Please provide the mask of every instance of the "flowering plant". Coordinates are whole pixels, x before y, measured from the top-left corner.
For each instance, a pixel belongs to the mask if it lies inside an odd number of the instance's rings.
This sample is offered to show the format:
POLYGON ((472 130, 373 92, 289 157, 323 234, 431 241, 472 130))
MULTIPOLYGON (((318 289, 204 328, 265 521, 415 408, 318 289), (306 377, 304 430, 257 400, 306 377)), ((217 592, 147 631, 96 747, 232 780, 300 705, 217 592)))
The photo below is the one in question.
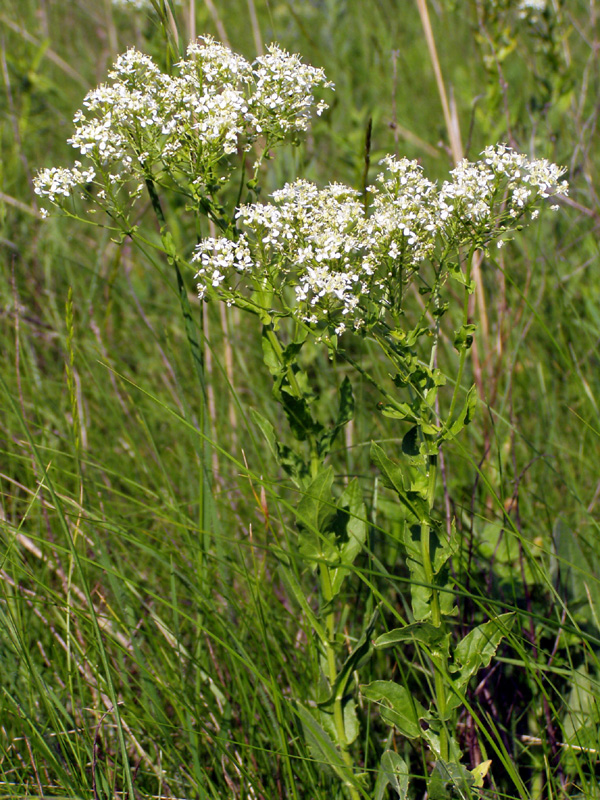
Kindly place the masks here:
MULTIPOLYGON (((302 495, 295 510, 298 539, 295 553, 278 551, 282 578, 312 626, 317 656, 313 698, 296 698, 293 709, 317 758, 327 763, 352 799, 369 796, 352 750, 360 729, 357 709, 361 697, 378 704, 383 720, 409 739, 422 741, 437 760, 427 789, 431 797, 476 796, 486 770, 464 768, 452 723, 473 674, 489 663, 512 621, 507 614, 482 623, 454 645, 446 622, 456 610, 450 562, 459 545, 454 525, 444 528, 435 510, 439 454, 472 419, 477 401, 475 388, 463 389, 464 367, 475 329, 469 310, 474 255, 506 240, 537 216, 541 202, 567 192, 561 169, 543 159, 530 159, 503 144, 486 148, 477 162, 462 161, 440 187, 426 178, 418 162, 386 156, 382 172, 362 194, 337 182, 321 188, 301 178, 273 193, 270 202, 239 204, 244 186, 256 198, 261 163, 278 143, 293 142, 308 126, 312 110, 321 113, 327 106, 314 98, 318 88, 331 87, 322 70, 307 65, 274 45, 252 64, 207 36, 190 45, 174 76, 162 72, 149 57, 131 49, 117 60, 107 83, 87 94, 70 141, 89 165, 41 170, 35 181, 36 193, 75 216, 74 192, 104 211, 122 233, 147 246, 131 219, 142 194, 147 191, 160 228, 161 248, 174 266, 191 348, 201 366, 184 277, 192 263, 201 300, 216 299, 254 313, 262 323, 264 360, 273 378, 273 393, 290 424, 287 437, 256 411, 253 416, 282 468, 302 495), (328 458, 333 442, 353 415, 354 398, 348 378, 339 387, 339 409, 328 427, 315 412, 310 378, 301 368, 300 353, 313 334, 382 393, 381 413, 408 425, 395 459, 373 442, 370 455, 386 487, 395 494, 401 520, 400 542, 411 579, 410 620, 373 640, 378 611, 363 622, 361 635, 346 654, 338 597, 369 537, 368 511, 356 478, 338 493, 328 458), (378 680, 359 688, 355 676, 373 650, 408 644, 422 652, 434 684, 434 697, 423 703, 395 681, 378 680), (181 195, 198 220, 208 219, 213 233, 180 253, 170 232, 161 197, 171 192, 181 195), (349 346, 351 334, 371 338, 392 366, 391 383, 385 385, 356 361, 349 346), (316 611, 289 563, 292 554, 319 577, 320 601, 316 611), (220 190, 230 183, 236 164, 241 171, 237 208, 228 215, 220 200, 220 190), (455 299, 450 285, 463 291, 460 326, 450 335, 442 322, 455 299), (441 367, 438 344, 449 338, 459 355, 441 367), (248 176, 245 161, 251 151, 255 160, 248 176), (455 384, 447 398, 443 387, 455 384)), ((406 798, 409 766, 390 748, 383 755, 374 795, 381 798, 389 782, 406 798)))
POLYGON ((440 189, 424 177, 418 162, 387 156, 382 162, 385 168, 363 198, 350 187, 332 183, 323 190, 301 179, 273 193, 273 203, 241 206, 236 213, 237 227, 231 239, 205 239, 198 245, 191 261, 199 263, 197 274, 200 298, 213 294, 228 303, 255 303, 257 311, 263 311, 256 293, 262 291, 278 305, 267 310, 277 314, 290 314, 310 326, 322 322, 337 335, 351 329, 372 328, 388 318, 393 325, 402 313, 402 297, 409 282, 424 280, 419 266, 428 261, 437 265, 437 282, 444 281, 453 255, 462 248, 485 249, 495 239, 500 245, 508 234, 538 215, 538 200, 565 193, 568 186, 559 180, 563 171, 544 159, 531 160, 505 146, 487 147, 476 164, 463 160, 440 189), (293 301, 285 289, 293 287, 293 301))

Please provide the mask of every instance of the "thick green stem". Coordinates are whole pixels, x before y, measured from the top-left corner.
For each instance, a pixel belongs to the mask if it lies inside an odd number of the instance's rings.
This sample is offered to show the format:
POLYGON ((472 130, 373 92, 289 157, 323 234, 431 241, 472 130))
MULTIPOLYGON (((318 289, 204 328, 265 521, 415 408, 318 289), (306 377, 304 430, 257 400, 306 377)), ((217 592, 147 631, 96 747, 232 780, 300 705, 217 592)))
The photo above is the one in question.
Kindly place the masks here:
POLYGON ((199 418, 199 428, 203 438, 201 449, 202 473, 199 489, 200 527, 203 541, 201 562, 199 568, 203 577, 206 568, 205 555, 208 545, 209 532, 216 522, 212 502, 212 483, 210 469, 209 422, 207 411, 205 376, 204 371, 204 356, 199 342, 190 304, 180 268, 181 258, 178 253, 169 230, 159 197, 152 177, 148 175, 145 182, 159 226, 161 240, 166 254, 175 269, 179 298, 187 336, 200 387, 199 418))
MULTIPOLYGON (((431 526, 426 522, 421 523, 421 550, 426 580, 431 589, 431 621, 435 627, 440 628, 443 624, 440 599, 440 592, 436 585, 434 566, 431 559, 431 526)), ((436 701, 439 715, 442 721, 442 727, 440 733, 440 757, 444 760, 448 760, 449 750, 447 733, 445 728, 446 698, 445 675, 447 671, 447 657, 442 647, 440 653, 432 660, 433 664, 436 701)), ((433 509, 437 476, 437 456, 428 456, 428 489, 427 496, 429 511, 433 509)))
MULTIPOLYGON (((446 426, 450 427, 457 402, 463 375, 468 347, 464 344, 461 348, 460 355, 459 366, 446 426)), ((469 317, 468 312, 470 291, 469 288, 472 264, 475 251, 472 248, 466 262, 465 289, 465 293, 463 305, 463 325, 467 326, 469 317)))
MULTIPOLYGON (((327 609, 325 619, 326 640, 321 639, 324 648, 327 668, 327 677, 332 688, 336 685, 338 675, 335 648, 335 616, 332 605, 334 599, 331 578, 330 570, 326 563, 322 562, 319 569, 323 606, 327 609)), ((333 705, 333 719, 342 757, 348 768, 353 771, 353 761, 348 749, 348 744, 346 736, 343 709, 343 698, 336 695, 333 705)), ((315 439, 311 436, 309 440, 310 452, 310 472, 313 479, 318 475, 321 464, 315 439)), ((268 340, 279 362, 283 365, 283 349, 272 327, 265 325, 265 332, 268 340)), ((287 377, 292 390, 301 398, 302 393, 291 365, 287 371, 287 377)), ((351 785, 347 785, 348 792, 351 800, 360 800, 360 793, 351 785)))
MULTIPOLYGON (((324 603, 328 608, 325 622, 328 641, 323 643, 326 650, 326 656, 328 677, 331 687, 335 686, 337 679, 337 669, 334 643, 335 635, 335 616, 332 609, 333 594, 329 567, 325 563, 321 563, 320 568, 321 590, 324 603)), ((346 765, 352 770, 353 766, 352 758, 348 750, 348 745, 345 728, 342 702, 343 698, 336 694, 334 699, 333 710, 334 723, 342 757, 346 765)), ((360 794, 353 786, 347 785, 351 800, 360 800, 360 794)))

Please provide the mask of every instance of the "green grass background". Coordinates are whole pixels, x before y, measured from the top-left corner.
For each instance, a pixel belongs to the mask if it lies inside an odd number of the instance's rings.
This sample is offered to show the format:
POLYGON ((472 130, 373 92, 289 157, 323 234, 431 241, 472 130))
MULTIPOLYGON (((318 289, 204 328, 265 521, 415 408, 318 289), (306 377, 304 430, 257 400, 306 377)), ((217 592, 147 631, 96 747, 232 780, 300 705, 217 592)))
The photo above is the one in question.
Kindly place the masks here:
MULTIPOLYGON (((165 63, 173 29, 152 12, 118 11, 106 0, 0 0, 0 797, 131 798, 339 798, 344 792, 306 741, 291 704, 312 697, 316 669, 309 622, 278 574, 278 548, 294 551, 293 496, 248 416, 251 406, 283 427, 260 353, 260 328, 238 312, 209 305, 203 320, 208 385, 209 447, 198 433, 203 406, 167 266, 110 239, 106 231, 55 217, 41 222, 30 180, 38 168, 72 163, 71 120, 87 89, 102 81, 116 54, 133 44, 165 63), (208 451, 214 494, 203 498, 202 461, 208 451)), ((432 0, 428 4, 442 73, 466 154, 475 159, 484 146, 502 141, 569 167, 570 199, 483 262, 476 315, 481 319, 470 369, 481 399, 476 420, 446 455, 446 495, 437 499, 443 514, 446 501, 462 534, 463 548, 454 565, 460 609, 457 636, 494 613, 515 609, 519 620, 491 666, 474 681, 456 729, 469 767, 488 757, 493 761, 486 797, 598 798, 600 604, 599 557, 600 468, 600 277, 598 271, 598 8, 592 0, 548 0, 548 12, 534 23, 521 18, 513 0, 432 0)), ((452 166, 447 128, 417 6, 412 0, 226 0, 215 4, 196 0, 192 25, 189 6, 175 8, 180 40, 210 32, 249 58, 272 40, 324 68, 337 87, 329 109, 299 148, 281 151, 265 178, 265 192, 300 174, 319 183, 340 180, 362 188, 366 128, 372 119, 371 178, 387 151, 419 159, 428 175, 442 180, 452 166)), ((378 397, 353 377, 358 413, 333 458, 339 478, 358 474, 369 503, 372 535, 343 599, 344 631, 351 642, 375 598, 388 609, 380 624, 392 624, 408 603, 407 572, 394 540, 395 512, 367 460, 371 440, 401 441, 402 431, 377 412, 378 397)), ((385 743, 404 753, 415 769, 413 796, 422 798, 428 762, 401 738, 394 739, 365 704, 356 754, 368 776, 374 776, 385 743)), ((427 699, 428 675, 411 651, 376 655, 360 675, 361 682, 391 675, 427 699)), ((347 369, 315 349, 304 364, 326 405, 347 369)), ((181 248, 195 243, 179 209, 171 206, 168 217, 181 248)), ((386 368, 366 341, 356 344, 356 358, 384 377, 386 368)), ((318 592, 315 577, 297 567, 297 577, 309 599, 318 592)))

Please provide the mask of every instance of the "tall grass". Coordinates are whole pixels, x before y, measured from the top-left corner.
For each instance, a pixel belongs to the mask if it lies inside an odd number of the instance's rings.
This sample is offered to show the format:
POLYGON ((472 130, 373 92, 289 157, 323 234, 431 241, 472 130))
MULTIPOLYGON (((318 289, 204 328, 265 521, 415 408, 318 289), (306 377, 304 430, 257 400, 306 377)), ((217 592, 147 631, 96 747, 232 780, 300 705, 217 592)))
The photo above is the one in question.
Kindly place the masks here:
MULTIPOLYGON (((515 798, 600 798, 597 776, 600 616, 598 508, 600 281, 596 275, 599 202, 595 188, 598 61, 597 10, 593 2, 549 0, 542 16, 524 18, 512 0, 426 3, 448 104, 445 120, 418 4, 378 1, 194 3, 142 12, 117 10, 109 3, 6 0, 0 7, 1 112, 0 219, 2 324, 0 445, 1 521, 0 578, 0 796, 87 798, 338 798, 347 797, 336 759, 298 708, 316 697, 319 670, 312 623, 321 599, 317 577, 298 556, 295 510, 302 497, 275 463, 250 410, 285 428, 262 357, 261 330, 235 309, 198 308, 190 273, 184 276, 202 357, 200 378, 178 305, 178 288, 167 263, 112 239, 107 231, 54 218, 41 223, 31 180, 38 167, 70 162, 71 118, 86 90, 102 80, 115 55, 133 43, 167 67, 192 31, 213 33, 250 58, 272 39, 321 67, 336 84, 335 101, 301 146, 281 152, 265 176, 265 194, 299 174, 322 184, 337 179, 361 189, 386 151, 419 159, 430 174, 443 177, 453 165, 453 136, 471 157, 495 140, 569 166, 570 196, 560 209, 482 261, 470 311, 479 320, 468 377, 481 400, 474 422, 445 452, 436 504, 441 519, 455 522, 462 543, 451 564, 459 613, 449 631, 456 642, 481 622, 509 611, 517 618, 491 663, 468 686, 454 732, 470 770, 490 758, 493 764, 479 796, 515 798), (370 166, 364 159, 368 129, 370 166)), ((402 432, 378 410, 379 394, 353 373, 355 415, 330 455, 340 489, 357 475, 365 498, 369 535, 339 598, 339 655, 349 654, 378 604, 380 612, 373 638, 410 620, 410 575, 397 539, 402 515, 368 460, 371 441, 400 450, 402 432)), ((382 723, 377 707, 363 698, 357 710, 361 733, 350 749, 365 778, 357 779, 359 797, 396 797, 392 785, 375 788, 382 752, 393 749, 411 766, 411 797, 423 797, 433 764, 426 750, 382 723)), ((422 703, 435 695, 433 673, 415 647, 376 651, 357 673, 359 684, 392 677, 422 703)), ((316 348, 302 355, 302 367, 325 408, 332 407, 349 366, 316 348)), ((351 347, 353 361, 384 383, 391 368, 367 338, 351 347)), ((176 204, 165 209, 177 243, 194 239, 176 204)), ((148 212, 139 221, 151 241, 159 240, 148 212)), ((452 342, 441 340, 439 349, 452 360, 452 342)))

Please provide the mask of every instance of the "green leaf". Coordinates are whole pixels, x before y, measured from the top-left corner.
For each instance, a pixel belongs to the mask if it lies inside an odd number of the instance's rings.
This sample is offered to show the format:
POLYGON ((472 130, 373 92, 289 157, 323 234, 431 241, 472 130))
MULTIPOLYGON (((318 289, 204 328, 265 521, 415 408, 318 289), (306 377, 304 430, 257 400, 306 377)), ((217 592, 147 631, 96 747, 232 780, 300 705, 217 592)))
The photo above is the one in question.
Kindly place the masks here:
POLYGON ((323 644, 328 643, 328 636, 326 630, 318 619, 310 605, 306 599, 303 589, 297 580, 292 570, 288 568, 285 564, 281 562, 278 570, 286 589, 286 596, 290 598, 294 598, 304 613, 311 626, 323 644))
POLYGON ((426 622, 418 622, 401 628, 395 629, 379 636, 374 643, 374 648, 383 648, 393 646, 406 641, 416 642, 432 649, 449 648, 449 634, 445 633, 441 627, 437 627, 430 623, 426 622))
POLYGON ((471 294, 475 289, 475 284, 473 280, 468 281, 459 264, 451 261, 447 266, 450 277, 468 289, 471 294))
POLYGON ((417 423, 419 420, 410 404, 406 403, 399 403, 396 405, 383 404, 378 407, 382 414, 387 417, 404 420, 407 419, 417 423))
POLYGON ((281 404, 293 434, 298 441, 305 441, 312 436, 319 437, 323 430, 323 426, 312 416, 307 399, 303 396, 299 397, 290 389, 287 377, 283 376, 281 380, 276 382, 274 386, 274 395, 281 404))
POLYGON ((262 342, 263 360, 269 371, 273 377, 277 377, 281 374, 282 366, 279 355, 276 353, 271 341, 267 334, 267 328, 265 325, 262 332, 262 342))
POLYGON ((457 418, 444 433, 442 439, 449 440, 453 438, 467 425, 472 421, 478 400, 478 396, 476 387, 474 384, 468 391, 463 409, 457 418))
POLYGON ((353 418, 354 412, 354 399, 351 382, 348 377, 345 377, 339 389, 339 404, 338 413, 334 424, 331 429, 322 435, 318 441, 318 453, 321 460, 328 454, 335 439, 346 424, 353 418))
POLYGON ((481 763, 471 770, 471 775, 473 776, 474 786, 478 788, 482 788, 483 786, 484 780, 487 775, 492 764, 492 760, 486 760, 481 763))
POLYGON ((513 612, 509 612, 478 626, 467 634, 457 646, 454 652, 454 663, 450 667, 450 672, 461 672, 459 677, 453 684, 460 690, 464 689, 472 675, 489 665, 502 639, 514 623, 515 616, 513 612))
POLYGON ((420 455, 419 426, 414 426, 404 435, 402 442, 402 452, 412 457, 417 457, 420 455))
POLYGON ((343 707, 344 728, 346 743, 348 745, 352 744, 357 738, 360 732, 360 725, 356 711, 356 701, 352 698, 348 698, 343 707))
POLYGON ((433 588, 437 588, 439 592, 440 609, 443 615, 453 615, 456 611, 453 590, 454 583, 450 573, 448 561, 457 549, 456 537, 451 536, 450 540, 440 531, 437 525, 422 526, 405 524, 403 534, 403 543, 406 551, 407 563, 411 577, 410 585, 413 614, 415 620, 427 620, 431 615, 431 600, 433 588), (429 536, 429 549, 435 587, 431 585, 423 560, 422 538, 424 534, 429 536))
POLYGON ((367 661, 370 656, 371 645, 371 638, 379 612, 379 608, 377 608, 366 625, 356 645, 347 658, 344 663, 338 674, 329 697, 324 703, 318 704, 323 707, 328 707, 332 705, 336 699, 340 699, 345 695, 349 681, 353 672, 361 667, 367 661))
POLYGON ((396 792, 401 800, 406 800, 408 792, 409 780, 409 771, 406 763, 399 754, 391 750, 386 750, 383 754, 378 772, 377 779, 374 791, 374 800, 383 800, 385 791, 389 784, 396 792))
POLYGON ((470 323, 462 326, 455 332, 454 343, 453 341, 454 346, 459 352, 464 349, 468 350, 471 346, 473 341, 473 335, 478 325, 470 323))
POLYGON ((298 504, 296 514, 298 522, 313 532, 318 532, 321 527, 324 508, 331 515, 332 488, 334 476, 333 468, 329 466, 320 471, 310 484, 298 504))
POLYGON ((344 761, 340 751, 335 745, 328 734, 315 718, 311 711, 296 703, 294 710, 300 719, 308 745, 316 761, 332 770, 346 785, 356 786, 356 781, 351 770, 344 761))
POLYGON ((372 442, 370 452, 371 460, 380 471, 384 484, 395 491, 413 518, 420 522, 427 522, 429 518, 429 506, 427 500, 427 480, 425 475, 421 473, 408 463, 399 463, 392 461, 376 443, 372 442))
POLYGON ((412 739, 420 738, 422 731, 419 720, 427 715, 423 707, 406 688, 392 681, 375 681, 369 684, 360 686, 361 693, 365 699, 375 702, 389 704, 380 706, 380 711, 383 719, 387 724, 394 725, 401 734, 412 739))
POLYGON ((274 427, 271 422, 254 409, 250 409, 250 413, 254 422, 261 431, 270 448, 277 462, 282 468, 292 479, 296 485, 300 487, 305 485, 309 470, 308 466, 302 457, 296 453, 288 446, 279 441, 274 427))
POLYGON ((436 764, 428 785, 428 796, 430 800, 451 800, 458 797, 462 800, 474 800, 478 793, 474 789, 474 779, 471 773, 460 763, 449 762, 439 759, 436 764))
POLYGON ((340 497, 338 506, 346 512, 345 530, 346 540, 339 547, 341 566, 332 570, 331 576, 333 596, 337 595, 357 556, 362 550, 368 534, 367 510, 362 498, 362 493, 358 479, 353 479, 340 497))
POLYGON ((324 560, 335 561, 339 560, 339 555, 335 546, 335 536, 330 529, 330 524, 336 512, 336 506, 332 492, 332 488, 334 476, 333 468, 329 466, 320 471, 306 489, 296 509, 296 517, 298 525, 300 538, 300 551, 305 559, 315 561, 324 560))

